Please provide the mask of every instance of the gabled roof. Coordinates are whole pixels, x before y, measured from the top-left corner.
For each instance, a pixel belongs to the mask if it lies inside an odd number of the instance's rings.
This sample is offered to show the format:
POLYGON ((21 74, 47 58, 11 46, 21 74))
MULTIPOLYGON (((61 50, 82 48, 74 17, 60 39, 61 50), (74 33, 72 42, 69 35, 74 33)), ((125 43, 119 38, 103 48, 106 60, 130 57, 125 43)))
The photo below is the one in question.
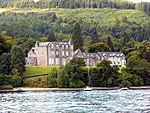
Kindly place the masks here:
POLYGON ((74 56, 78 55, 78 53, 82 53, 83 54, 81 50, 79 49, 78 49, 74 52, 74 56))

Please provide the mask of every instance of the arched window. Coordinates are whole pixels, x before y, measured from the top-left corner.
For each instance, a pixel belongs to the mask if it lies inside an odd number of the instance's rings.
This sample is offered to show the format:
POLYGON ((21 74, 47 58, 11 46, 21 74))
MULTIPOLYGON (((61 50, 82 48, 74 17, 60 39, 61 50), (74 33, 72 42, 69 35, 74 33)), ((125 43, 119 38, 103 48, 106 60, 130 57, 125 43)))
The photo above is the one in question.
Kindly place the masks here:
POLYGON ((57 49, 55 52, 56 57, 59 57, 59 51, 57 49))

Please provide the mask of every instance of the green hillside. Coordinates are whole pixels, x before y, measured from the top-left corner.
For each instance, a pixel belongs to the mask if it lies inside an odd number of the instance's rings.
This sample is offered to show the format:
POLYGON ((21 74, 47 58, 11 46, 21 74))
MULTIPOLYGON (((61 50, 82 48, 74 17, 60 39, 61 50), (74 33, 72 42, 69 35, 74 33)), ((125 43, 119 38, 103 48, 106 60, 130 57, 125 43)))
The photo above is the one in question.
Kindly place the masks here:
POLYGON ((46 37, 53 31, 55 35, 57 41, 68 40, 73 31, 74 24, 78 21, 80 22, 83 36, 89 36, 93 38, 97 35, 99 35, 99 37, 106 37, 102 35, 109 35, 116 38, 121 38, 125 31, 129 36, 129 37, 133 38, 138 41, 143 41, 141 40, 149 39, 150 35, 149 31, 150 25, 150 17, 148 16, 144 13, 140 11, 134 10, 123 10, 107 8, 99 9, 93 9, 89 8, 85 9, 63 9, 55 8, 57 9, 52 8, 54 9, 31 9, 33 10, 27 9, 0 9, 1 14, 0 15, 0 22, 1 20, 0 27, 0 32, 6 31, 9 34, 15 38, 20 37, 33 38, 46 37))

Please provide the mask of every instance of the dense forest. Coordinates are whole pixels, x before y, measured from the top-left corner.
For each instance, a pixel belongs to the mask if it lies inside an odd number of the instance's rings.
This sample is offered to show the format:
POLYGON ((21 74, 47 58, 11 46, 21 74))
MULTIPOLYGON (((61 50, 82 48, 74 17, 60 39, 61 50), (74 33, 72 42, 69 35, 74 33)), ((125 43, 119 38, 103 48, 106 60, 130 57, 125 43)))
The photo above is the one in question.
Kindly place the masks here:
POLYGON ((34 12, 24 13, 8 12, 4 12, 0 14, 0 22, 1 20, 0 27, 0 32, 6 31, 8 35, 10 35, 15 38, 21 37, 30 38, 47 37, 52 31, 55 35, 58 42, 71 35, 73 31, 73 27, 76 22, 79 22, 81 27, 83 36, 86 37, 88 36, 92 38, 97 37, 107 37, 104 35, 109 35, 112 37, 117 38, 121 38, 125 31, 129 36, 130 38, 134 38, 134 40, 139 41, 148 40, 150 36, 150 31, 149 33, 150 25, 150 17, 143 13, 139 11, 133 10, 122 10, 105 8, 103 9, 81 9, 67 10, 67 9, 63 12, 63 16, 56 16, 56 13, 52 12, 40 13, 34 12))
POLYGON ((2 8, 0 11, 0 58, 0 85, 23 86, 23 74, 25 71, 25 58, 28 52, 35 43, 37 41, 67 41, 71 38, 74 43, 74 48, 76 49, 80 48, 84 52, 113 51, 117 52, 119 51, 123 52, 126 56, 127 64, 125 68, 120 68, 116 66, 112 67, 110 66, 111 62, 107 61, 103 61, 95 67, 86 68, 83 59, 73 59, 70 63, 65 66, 55 70, 49 73, 47 87, 82 87, 88 84, 88 75, 90 72, 91 82, 90 86, 127 86, 150 85, 150 15, 150 3, 137 3, 137 4, 124 0, 120 1, 114 0, 53 0, 39 0, 37 3, 32 0, 0 0, 0 7, 2 8), (10 9, 12 8, 20 8, 18 9, 10 9))
POLYGON ((0 7, 3 8, 43 8, 41 9, 50 8, 68 8, 72 9, 81 8, 108 8, 125 9, 134 9, 142 11, 149 15, 150 15, 150 4, 149 2, 137 3, 137 4, 130 2, 127 0, 1 0, 0 3, 0 7))

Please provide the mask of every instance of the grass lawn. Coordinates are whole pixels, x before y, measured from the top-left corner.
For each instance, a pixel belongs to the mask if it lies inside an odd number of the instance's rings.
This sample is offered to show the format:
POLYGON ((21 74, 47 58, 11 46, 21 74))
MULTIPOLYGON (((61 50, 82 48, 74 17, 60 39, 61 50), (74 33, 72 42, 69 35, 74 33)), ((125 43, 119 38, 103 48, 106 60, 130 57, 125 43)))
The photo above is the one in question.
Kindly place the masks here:
MULTIPOLYGON (((59 66, 26 66, 26 70, 23 76, 26 77, 36 75, 47 74, 48 74, 55 68, 59 68, 59 66)), ((47 87, 47 76, 45 75, 44 76, 40 76, 34 77, 26 78, 22 81, 24 81, 24 86, 27 87, 47 87)))
POLYGON ((44 74, 49 74, 50 73, 52 69, 57 68, 59 67, 57 66, 28 66, 27 65, 26 70, 23 76, 25 77, 30 76, 44 74))

